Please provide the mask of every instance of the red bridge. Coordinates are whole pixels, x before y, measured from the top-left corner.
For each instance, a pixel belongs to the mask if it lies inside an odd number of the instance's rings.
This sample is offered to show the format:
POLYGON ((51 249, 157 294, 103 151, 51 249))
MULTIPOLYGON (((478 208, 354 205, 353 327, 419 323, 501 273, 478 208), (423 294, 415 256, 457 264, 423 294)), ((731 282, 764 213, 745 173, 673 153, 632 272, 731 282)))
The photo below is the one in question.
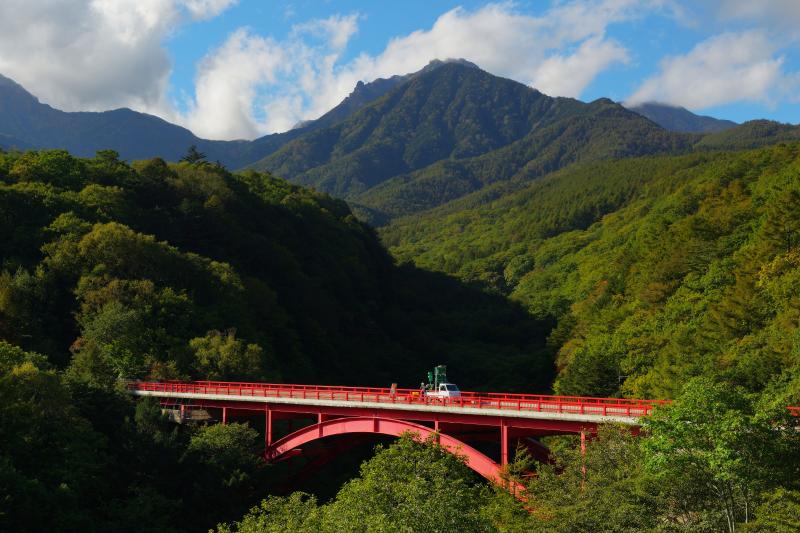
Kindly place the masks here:
MULTIPOLYGON (((132 395, 157 397, 163 407, 175 409, 182 418, 193 410, 202 409, 216 414, 223 424, 234 416, 263 416, 265 429, 265 459, 277 461, 303 453, 301 447, 307 443, 332 436, 374 434, 398 436, 405 432, 417 432, 422 439, 434 434, 444 448, 466 457, 467 466, 491 481, 499 482, 501 469, 509 460, 510 444, 522 445, 539 459, 547 456, 547 450, 537 441, 539 437, 560 434, 580 434, 583 442, 587 434, 595 434, 600 423, 615 422, 637 427, 641 417, 649 415, 654 407, 668 402, 660 400, 646 400, 464 392, 457 398, 431 398, 414 389, 376 388, 201 381, 197 382, 130 382, 127 386, 132 395), (275 439, 273 433, 276 421, 312 418, 311 424, 275 439), (484 453, 467 443, 497 442, 497 453, 484 453)), ((329 446, 329 456, 345 452, 341 445, 329 446)))

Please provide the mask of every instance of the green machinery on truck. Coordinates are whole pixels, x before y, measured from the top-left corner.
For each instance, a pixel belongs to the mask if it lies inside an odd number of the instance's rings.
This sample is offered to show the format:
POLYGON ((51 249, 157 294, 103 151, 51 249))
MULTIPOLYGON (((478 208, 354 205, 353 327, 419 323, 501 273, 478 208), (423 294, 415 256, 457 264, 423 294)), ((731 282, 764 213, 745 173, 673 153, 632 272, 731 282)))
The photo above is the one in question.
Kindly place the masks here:
POLYGON ((428 383, 423 385, 425 395, 429 397, 446 398, 459 397, 461 394, 458 388, 455 384, 448 382, 446 374, 446 365, 437 365, 433 370, 427 373, 428 383))

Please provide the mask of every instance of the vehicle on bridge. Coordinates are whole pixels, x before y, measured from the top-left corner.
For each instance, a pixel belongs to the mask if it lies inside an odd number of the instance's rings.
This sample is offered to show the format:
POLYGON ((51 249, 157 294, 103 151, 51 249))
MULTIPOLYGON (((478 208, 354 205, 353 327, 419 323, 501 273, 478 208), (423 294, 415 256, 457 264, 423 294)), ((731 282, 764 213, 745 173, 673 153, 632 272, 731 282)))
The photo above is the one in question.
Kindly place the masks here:
POLYGON ((426 398, 444 399, 445 398, 460 398, 461 394, 460 390, 455 384, 448 382, 446 375, 446 365, 437 365, 432 372, 428 372, 428 384, 421 384, 421 388, 426 398))

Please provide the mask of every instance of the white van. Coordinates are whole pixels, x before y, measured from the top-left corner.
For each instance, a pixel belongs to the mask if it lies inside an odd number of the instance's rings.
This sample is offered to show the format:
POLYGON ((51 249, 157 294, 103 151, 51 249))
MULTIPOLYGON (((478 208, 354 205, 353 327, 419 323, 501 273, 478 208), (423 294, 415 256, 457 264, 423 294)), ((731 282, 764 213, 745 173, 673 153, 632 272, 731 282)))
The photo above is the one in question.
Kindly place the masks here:
POLYGON ((439 383, 437 390, 426 391, 426 396, 436 398, 455 398, 461 396, 461 392, 455 384, 449 383, 439 383))

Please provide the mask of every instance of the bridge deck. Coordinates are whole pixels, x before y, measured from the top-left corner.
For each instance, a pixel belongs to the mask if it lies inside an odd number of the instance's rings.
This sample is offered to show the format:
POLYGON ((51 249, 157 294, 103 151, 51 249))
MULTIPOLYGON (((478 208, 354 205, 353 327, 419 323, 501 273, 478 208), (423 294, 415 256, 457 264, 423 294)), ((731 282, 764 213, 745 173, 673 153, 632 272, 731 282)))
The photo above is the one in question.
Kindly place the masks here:
POLYGON ((414 389, 369 388, 255 383, 205 382, 132 382, 127 385, 133 395, 179 399, 243 402, 316 407, 356 408, 413 412, 446 413, 524 419, 555 420, 596 423, 609 422, 637 425, 639 418, 649 415, 654 407, 668 402, 657 400, 642 400, 491 393, 462 392, 461 398, 431 398, 414 389))

